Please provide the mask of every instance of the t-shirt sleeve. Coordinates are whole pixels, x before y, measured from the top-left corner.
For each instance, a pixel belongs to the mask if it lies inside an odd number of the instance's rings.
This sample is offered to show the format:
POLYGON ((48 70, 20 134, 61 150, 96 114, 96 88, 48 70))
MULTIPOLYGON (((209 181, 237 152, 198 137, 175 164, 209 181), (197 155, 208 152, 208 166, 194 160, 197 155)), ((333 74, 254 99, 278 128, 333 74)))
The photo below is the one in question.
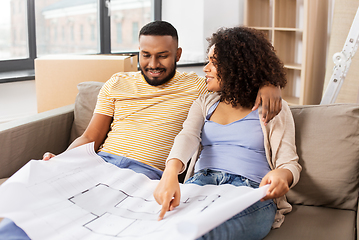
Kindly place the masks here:
POLYGON ((113 97, 111 97, 111 90, 112 86, 113 78, 112 78, 106 82, 101 89, 98 96, 96 106, 94 112, 95 113, 97 113, 113 117, 114 115, 115 104, 113 103, 115 102, 113 97))
POLYGON ((206 86, 206 78, 204 77, 199 77, 195 80, 197 81, 197 85, 199 93, 199 95, 200 95, 204 94, 209 93, 206 86))

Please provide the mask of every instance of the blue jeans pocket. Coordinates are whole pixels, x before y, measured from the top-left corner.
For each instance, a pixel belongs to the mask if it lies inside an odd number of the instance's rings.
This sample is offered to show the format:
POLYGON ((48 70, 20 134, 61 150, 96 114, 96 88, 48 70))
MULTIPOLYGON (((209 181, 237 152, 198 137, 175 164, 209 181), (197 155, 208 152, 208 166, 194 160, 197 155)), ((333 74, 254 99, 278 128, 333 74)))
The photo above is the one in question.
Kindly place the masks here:
POLYGON ((218 174, 221 174, 221 172, 211 170, 207 169, 202 169, 194 174, 194 175, 185 182, 185 184, 196 184, 201 186, 208 185, 217 185, 218 174))
POLYGON ((256 182, 249 179, 246 179, 245 182, 246 182, 248 187, 257 188, 259 187, 259 183, 256 182))

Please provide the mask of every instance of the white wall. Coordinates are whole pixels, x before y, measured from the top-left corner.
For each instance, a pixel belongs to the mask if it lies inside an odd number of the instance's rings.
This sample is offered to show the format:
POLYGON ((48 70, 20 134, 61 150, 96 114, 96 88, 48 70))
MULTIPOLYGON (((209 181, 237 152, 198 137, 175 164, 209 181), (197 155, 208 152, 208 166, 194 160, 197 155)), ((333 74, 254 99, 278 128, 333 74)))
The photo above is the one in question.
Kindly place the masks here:
POLYGON ((183 67, 179 66, 178 68, 177 66, 177 70, 181 72, 186 72, 188 73, 193 71, 193 72, 197 73, 198 76, 205 76, 204 72, 203 71, 203 67, 201 66, 193 66, 183 67))
POLYGON ((179 44, 183 49, 183 53, 180 61, 184 63, 193 62, 201 62, 205 61, 206 55, 207 43, 206 38, 211 36, 211 34, 221 27, 231 27, 243 24, 243 20, 244 0, 162 0, 162 19, 171 23, 177 29, 179 36, 179 44))
POLYGON ((204 17, 203 0, 162 0, 162 20, 170 22, 173 26, 177 29, 179 37, 179 46, 183 48, 183 51, 181 59, 182 62, 189 62, 190 59, 192 59, 196 62, 203 61, 203 43, 199 40, 204 39, 203 31, 204 17))
POLYGON ((0 83, 0 123, 31 115, 36 114, 37 112, 37 103, 36 96, 35 79, 30 81, 25 81, 5 83, 0 83))

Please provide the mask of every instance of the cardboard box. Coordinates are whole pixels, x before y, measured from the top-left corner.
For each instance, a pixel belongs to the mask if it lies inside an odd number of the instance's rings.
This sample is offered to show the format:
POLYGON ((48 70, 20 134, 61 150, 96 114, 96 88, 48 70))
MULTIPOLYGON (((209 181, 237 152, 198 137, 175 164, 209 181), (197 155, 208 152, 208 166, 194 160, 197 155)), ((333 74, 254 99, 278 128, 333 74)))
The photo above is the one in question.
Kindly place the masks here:
POLYGON ((35 60, 35 77, 37 101, 37 108, 38 112, 42 112, 74 103, 78 91, 77 86, 80 82, 89 81, 93 81, 106 82, 114 74, 118 72, 124 72, 137 71, 137 55, 56 55, 52 56, 40 57, 35 60))

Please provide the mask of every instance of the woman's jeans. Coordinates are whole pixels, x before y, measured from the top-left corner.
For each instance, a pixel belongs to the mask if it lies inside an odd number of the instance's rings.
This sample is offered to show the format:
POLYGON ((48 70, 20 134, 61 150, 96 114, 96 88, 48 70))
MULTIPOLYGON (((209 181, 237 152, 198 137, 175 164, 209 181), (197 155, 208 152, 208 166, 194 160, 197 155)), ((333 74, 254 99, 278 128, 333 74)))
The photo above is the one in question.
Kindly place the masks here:
MULTIPOLYGON (((104 159, 105 161, 113 164, 121 168, 131 169, 136 172, 144 174, 148 177, 153 180, 159 180, 162 175, 162 171, 141 162, 124 157, 116 155, 103 152, 99 152, 98 155, 104 159)), ((7 218, 0 222, 0 240, 31 240, 26 233, 11 220, 7 218)))
MULTIPOLYGON (((263 239, 269 232, 274 221, 277 208, 275 203, 271 200, 263 201, 258 201, 249 207, 209 232, 197 239, 210 240, 228 240, 233 239, 240 240, 263 239)), ((185 184, 193 183, 201 186, 210 184, 214 185, 231 184, 237 186, 246 186, 254 188, 258 188, 259 184, 253 181, 238 175, 231 174, 223 172, 206 169, 203 169, 194 174, 194 176, 187 180, 185 184)))

